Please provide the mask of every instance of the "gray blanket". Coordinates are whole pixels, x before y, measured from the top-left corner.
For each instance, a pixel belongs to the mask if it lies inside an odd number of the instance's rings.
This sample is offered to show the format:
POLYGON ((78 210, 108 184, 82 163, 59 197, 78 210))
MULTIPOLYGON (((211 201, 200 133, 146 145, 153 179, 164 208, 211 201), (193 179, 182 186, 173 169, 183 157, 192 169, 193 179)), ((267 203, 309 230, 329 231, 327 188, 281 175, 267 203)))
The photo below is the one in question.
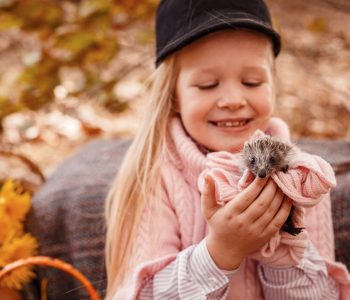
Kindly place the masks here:
MULTIPOLYGON (((37 193, 33 199, 33 208, 27 222, 27 229, 38 237, 40 245, 40 254, 59 258, 73 265, 89 278, 103 297, 106 286, 106 278, 104 266, 104 239, 105 229, 103 213, 103 206, 104 200, 124 154, 130 143, 126 140, 97 140, 89 143, 78 153, 61 164, 55 172, 37 193)), ((337 174, 338 186, 332 192, 334 227, 337 259, 345 263, 350 267, 350 169, 346 167, 337 174)), ((89 298, 80 283, 65 273, 51 268, 39 267, 37 271, 38 277, 24 292, 24 299, 39 299, 39 288, 42 278, 48 279, 48 300, 81 300, 89 298)), ((344 165, 349 167, 350 155, 350 141, 320 141, 304 140, 299 142, 300 146, 309 152, 318 154, 338 167, 344 165)))

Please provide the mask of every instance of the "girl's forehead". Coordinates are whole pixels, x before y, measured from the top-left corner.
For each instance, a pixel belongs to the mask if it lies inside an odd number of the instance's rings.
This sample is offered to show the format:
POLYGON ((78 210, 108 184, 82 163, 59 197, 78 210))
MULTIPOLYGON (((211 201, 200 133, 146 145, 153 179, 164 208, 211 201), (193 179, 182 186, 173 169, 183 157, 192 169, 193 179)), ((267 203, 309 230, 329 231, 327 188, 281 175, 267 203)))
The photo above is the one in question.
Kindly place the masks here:
POLYGON ((177 55, 177 61, 180 68, 187 67, 185 68, 199 66, 203 68, 208 68, 221 65, 224 66, 229 66, 237 64, 246 64, 252 67, 256 65, 261 67, 272 66, 274 59, 272 44, 268 37, 258 32, 244 29, 240 29, 236 30, 225 30, 213 33, 201 38, 195 42, 181 49, 177 55))

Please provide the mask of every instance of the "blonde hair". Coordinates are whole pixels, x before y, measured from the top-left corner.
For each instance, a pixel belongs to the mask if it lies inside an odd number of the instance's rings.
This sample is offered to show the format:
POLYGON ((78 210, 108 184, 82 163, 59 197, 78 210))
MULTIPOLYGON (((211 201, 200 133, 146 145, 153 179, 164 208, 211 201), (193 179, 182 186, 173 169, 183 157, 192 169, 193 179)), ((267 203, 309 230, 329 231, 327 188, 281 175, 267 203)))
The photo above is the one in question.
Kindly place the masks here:
POLYGON ((147 101, 147 109, 144 120, 125 157, 115 180, 107 197, 105 211, 107 228, 106 243, 106 264, 108 285, 106 299, 111 299, 112 295, 125 279, 127 272, 131 270, 132 253, 134 242, 142 212, 148 199, 156 200, 158 196, 152 197, 148 195, 157 193, 160 182, 160 167, 165 151, 168 122, 172 113, 172 109, 176 78, 175 63, 175 55, 171 55, 168 59, 163 62, 155 72, 150 97, 147 101))

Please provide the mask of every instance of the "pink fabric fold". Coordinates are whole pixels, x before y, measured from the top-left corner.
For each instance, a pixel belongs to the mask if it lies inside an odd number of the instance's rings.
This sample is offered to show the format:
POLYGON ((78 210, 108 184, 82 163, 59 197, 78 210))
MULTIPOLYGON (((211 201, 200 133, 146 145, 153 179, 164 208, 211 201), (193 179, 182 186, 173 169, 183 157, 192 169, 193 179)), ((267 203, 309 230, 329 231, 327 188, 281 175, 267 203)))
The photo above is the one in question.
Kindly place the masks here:
MULTIPOLYGON (((272 178, 283 191, 288 196, 293 200, 295 206, 310 207, 315 205, 322 200, 322 196, 328 193, 332 187, 336 186, 336 179, 332 167, 323 159, 321 157, 300 151, 298 151, 296 156, 291 161, 288 172, 277 172, 271 175, 272 178)), ((238 184, 241 190, 250 184, 255 177, 246 169, 238 184)), ((221 157, 223 155, 218 153, 221 157)))
POLYGON ((326 267, 327 267, 328 275, 336 280, 340 287, 339 289, 340 293, 340 295, 339 299, 341 300, 345 300, 350 299, 350 276, 348 271, 345 265, 341 263, 332 261, 327 259, 325 259, 326 267))
MULTIPOLYGON (((336 182, 334 173, 331 166, 319 156, 313 155, 297 150, 292 160, 286 173, 280 171, 271 175, 271 177, 283 192, 292 200, 295 208, 292 217, 293 222, 296 227, 305 227, 304 214, 304 208, 313 206, 319 203, 329 192, 331 188, 335 186, 336 182)), ((207 168, 200 174, 198 181, 198 185, 201 192, 204 186, 204 178, 207 174, 214 179, 216 191, 216 196, 217 202, 223 205, 234 198, 238 193, 244 189, 254 180, 255 176, 248 169, 242 170, 241 155, 222 151, 207 154, 207 168)), ((295 237, 285 232, 277 232, 275 236, 257 253, 253 254, 251 257, 256 259, 263 263, 273 266, 281 267, 297 265, 303 257, 307 244, 308 238, 307 229, 295 237)))

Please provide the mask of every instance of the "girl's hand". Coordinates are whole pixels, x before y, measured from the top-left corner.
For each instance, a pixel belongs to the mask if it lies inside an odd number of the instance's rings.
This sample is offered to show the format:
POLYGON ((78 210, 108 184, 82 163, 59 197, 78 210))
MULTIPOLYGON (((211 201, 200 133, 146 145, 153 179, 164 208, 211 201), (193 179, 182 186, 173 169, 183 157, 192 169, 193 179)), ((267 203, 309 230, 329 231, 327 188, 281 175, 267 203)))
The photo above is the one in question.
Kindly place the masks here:
POLYGON ((217 204, 215 197, 215 186, 212 178, 208 175, 205 179, 205 185, 202 197, 202 211, 209 227, 209 233, 207 237, 207 245, 209 253, 216 264, 220 269, 229 270, 237 268, 246 256, 258 250, 271 239, 271 238, 282 226, 288 217, 291 209, 292 203, 282 192, 277 186, 273 180, 256 178, 250 185, 233 199, 223 206, 217 204))

